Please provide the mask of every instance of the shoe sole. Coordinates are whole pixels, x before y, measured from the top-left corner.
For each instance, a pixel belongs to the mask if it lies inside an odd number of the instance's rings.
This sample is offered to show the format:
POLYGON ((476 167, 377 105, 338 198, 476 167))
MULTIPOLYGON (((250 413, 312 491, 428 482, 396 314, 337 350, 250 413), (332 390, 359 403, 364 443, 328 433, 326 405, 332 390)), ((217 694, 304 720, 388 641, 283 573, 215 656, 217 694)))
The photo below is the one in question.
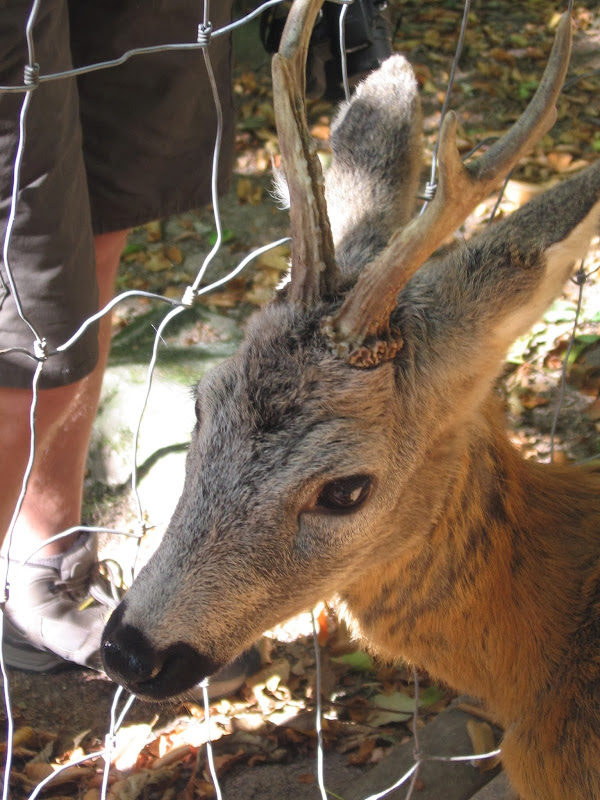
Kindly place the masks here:
POLYGON ((4 659, 6 666, 26 671, 41 673, 50 671, 66 664, 65 660, 53 653, 36 648, 27 642, 19 632, 5 616, 3 623, 3 636, 2 647, 4 659))
POLYGON ((38 673, 49 672, 59 667, 67 664, 67 662, 51 653, 42 651, 35 648, 24 645, 14 645, 5 639, 2 646, 5 665, 9 667, 26 671, 38 673))

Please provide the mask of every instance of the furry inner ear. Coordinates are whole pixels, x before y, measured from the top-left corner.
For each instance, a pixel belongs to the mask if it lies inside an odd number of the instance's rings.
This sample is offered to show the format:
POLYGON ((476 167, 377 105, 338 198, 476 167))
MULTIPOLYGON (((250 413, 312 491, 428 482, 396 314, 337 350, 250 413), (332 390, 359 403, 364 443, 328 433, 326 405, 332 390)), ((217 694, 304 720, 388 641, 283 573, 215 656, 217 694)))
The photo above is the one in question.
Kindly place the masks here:
POLYGON ((271 160, 272 176, 272 188, 270 193, 278 209, 283 211, 290 209, 290 193, 288 183, 284 171, 276 166, 273 160, 271 160))
POLYGON ((411 66, 402 55, 398 54, 386 60, 381 67, 359 84, 351 100, 342 104, 331 126, 332 164, 325 177, 325 191, 337 262, 342 274, 342 283, 345 288, 354 283, 360 272, 386 245, 392 233, 405 226, 414 215, 422 162, 422 115, 417 81, 411 66))

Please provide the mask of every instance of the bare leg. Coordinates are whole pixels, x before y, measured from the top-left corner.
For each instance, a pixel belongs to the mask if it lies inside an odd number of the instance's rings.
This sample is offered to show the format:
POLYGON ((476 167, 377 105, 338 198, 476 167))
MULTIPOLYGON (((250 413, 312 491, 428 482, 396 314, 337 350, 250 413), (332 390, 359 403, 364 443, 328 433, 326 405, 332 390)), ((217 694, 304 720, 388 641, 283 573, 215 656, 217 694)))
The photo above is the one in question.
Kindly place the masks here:
MULTIPOLYGON (((12 555, 20 561, 44 540, 65 529, 79 524, 86 457, 92 425, 96 414, 110 342, 110 315, 101 319, 99 335, 99 359, 94 371, 78 382, 68 386, 40 391, 36 417, 36 456, 27 491, 13 535, 12 555)), ((21 487, 22 477, 28 460, 30 443, 29 416, 32 391, 2 388, 0 392, 0 484, 2 491, 0 498, 0 539, 4 537, 10 523, 21 487)), ((105 305, 113 295, 115 278, 121 252, 125 244, 127 231, 119 231, 95 237, 95 244, 100 306, 105 305)), ((50 545, 40 554, 46 557, 62 552, 72 544, 72 539, 64 539, 50 545)))

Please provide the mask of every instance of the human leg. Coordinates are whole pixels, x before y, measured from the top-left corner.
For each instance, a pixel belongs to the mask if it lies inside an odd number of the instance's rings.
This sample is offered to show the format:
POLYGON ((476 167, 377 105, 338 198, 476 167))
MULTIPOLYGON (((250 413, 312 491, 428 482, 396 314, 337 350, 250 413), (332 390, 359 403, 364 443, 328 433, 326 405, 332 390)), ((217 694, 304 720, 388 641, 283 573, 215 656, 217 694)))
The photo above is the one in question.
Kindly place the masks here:
MULTIPOLYGON (((98 406, 102 380, 110 343, 110 314, 102 319, 99 329, 99 354, 96 366, 90 374, 76 383, 65 386, 40 390, 36 413, 36 444, 35 459, 28 486, 14 530, 11 551, 15 558, 22 560, 44 541, 59 532, 79 524, 86 456, 92 426, 98 406)), ((29 412, 33 393, 26 389, 2 388, 0 392, 0 483, 4 488, 0 502, 0 532, 6 532, 19 494, 30 447, 29 412)), ((126 230, 96 236, 94 240, 100 303, 102 308, 112 297, 119 257, 126 240, 126 230)), ((75 541, 73 537, 50 543, 41 554, 45 557, 65 551, 75 541)))
MULTIPOLYGON (((22 568, 20 564, 47 540, 60 531, 79 525, 85 463, 90 434, 97 407, 110 341, 110 314, 102 319, 99 329, 99 357, 93 372, 74 384, 39 391, 35 426, 36 438, 35 458, 25 494, 13 532, 10 553, 14 563, 9 574, 8 600, 5 610, 5 659, 12 666, 42 671, 56 667, 65 660, 100 668, 97 652, 100 637, 110 606, 106 602, 79 610, 82 593, 87 595, 97 564, 95 541, 89 538, 78 539, 76 534, 51 543, 35 555, 30 566, 22 568)), ((0 500, 0 518, 3 532, 7 528, 15 507, 30 446, 29 414, 32 392, 24 389, 0 389, 0 479, 5 489, 0 500)), ((111 299, 120 254, 126 239, 126 230, 94 237, 100 303, 102 307, 111 299)))

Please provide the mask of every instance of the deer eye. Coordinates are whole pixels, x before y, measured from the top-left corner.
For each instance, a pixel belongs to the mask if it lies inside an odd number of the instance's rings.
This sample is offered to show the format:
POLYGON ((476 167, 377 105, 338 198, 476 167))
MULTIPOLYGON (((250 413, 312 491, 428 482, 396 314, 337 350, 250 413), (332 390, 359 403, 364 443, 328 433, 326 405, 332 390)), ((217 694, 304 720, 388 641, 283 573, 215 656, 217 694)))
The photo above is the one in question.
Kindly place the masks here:
POLYGON ((370 493, 372 482, 371 476, 365 475, 354 475, 329 482, 322 488, 315 505, 315 510, 325 510, 337 513, 351 512, 357 510, 366 500, 370 493))

